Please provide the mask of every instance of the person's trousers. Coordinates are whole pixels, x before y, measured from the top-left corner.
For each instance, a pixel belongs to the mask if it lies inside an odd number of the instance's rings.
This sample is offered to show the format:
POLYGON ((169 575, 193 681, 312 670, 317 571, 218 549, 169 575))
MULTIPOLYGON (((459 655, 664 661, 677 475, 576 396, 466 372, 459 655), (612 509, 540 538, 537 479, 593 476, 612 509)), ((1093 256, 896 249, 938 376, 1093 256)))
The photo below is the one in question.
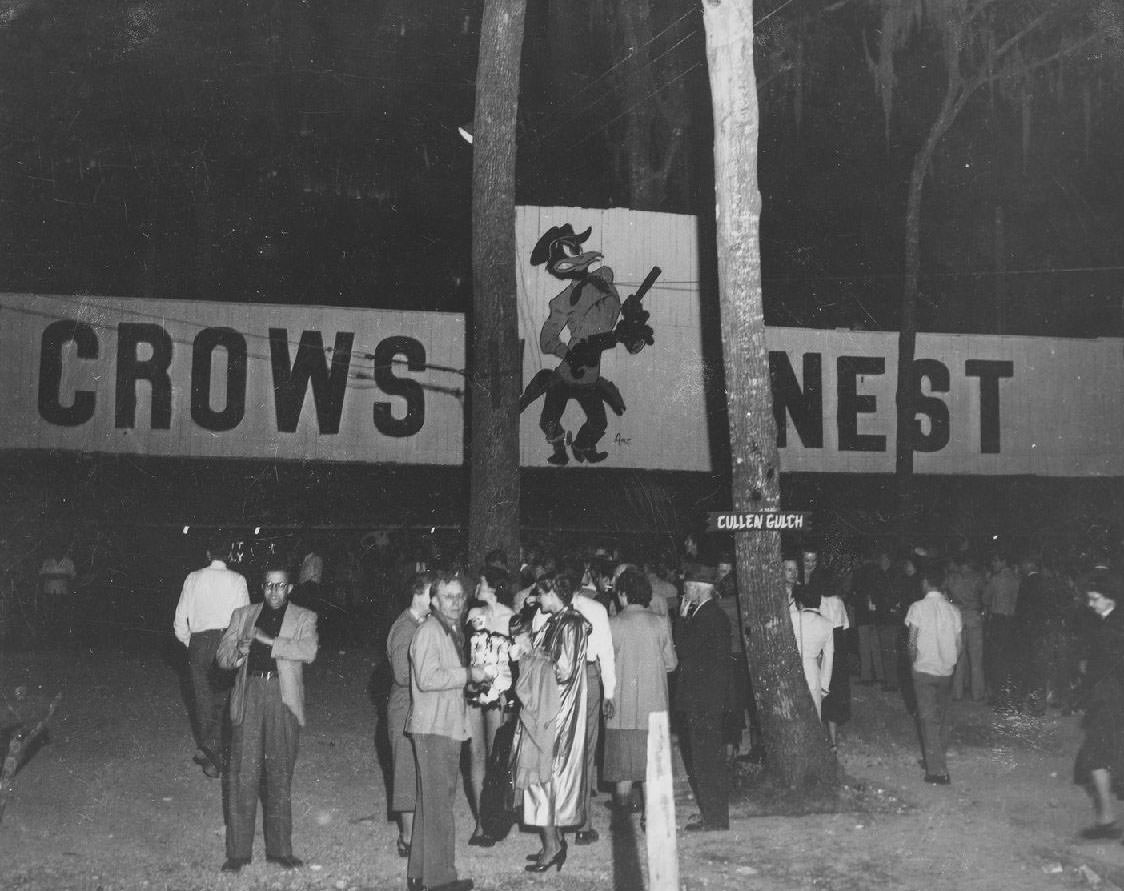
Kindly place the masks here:
POLYGON ((872 624, 864 624, 857 627, 860 664, 860 680, 868 682, 873 680, 885 682, 886 676, 883 665, 881 642, 878 627, 872 624))
POLYGON ((899 626, 885 624, 876 626, 883 673, 883 683, 890 686, 897 686, 899 682, 899 671, 898 648, 899 626))
POLYGON ((972 700, 979 701, 986 698, 986 688, 983 663, 984 654, 983 623, 982 614, 977 610, 965 609, 961 611, 963 623, 962 637, 963 645, 953 678, 953 698, 958 700, 962 698, 966 685, 970 690, 972 700))
POLYGON ((725 741, 726 745, 731 747, 736 754, 741 744, 742 732, 746 725, 746 716, 752 709, 753 694, 747 659, 744 655, 731 655, 729 705, 723 720, 725 741))
POLYGON ((985 654, 988 663, 985 676, 991 687, 990 693, 1001 704, 1008 704, 1014 700, 1016 683, 1014 675, 1015 629, 1013 616, 992 613, 988 618, 985 654))
POLYGON ((586 827, 592 827, 593 810, 591 804, 592 797, 597 787, 597 746, 600 738, 601 712, 603 697, 600 668, 598 662, 587 662, 587 680, 588 688, 586 704, 586 733, 585 746, 587 775, 586 792, 586 827))
POLYGON ((701 816, 705 822, 720 826, 729 826, 729 771, 723 736, 723 716, 721 711, 693 708, 689 706, 686 715, 690 754, 691 769, 701 816))
POLYGON ((193 703, 193 714, 197 746, 219 767, 222 763, 222 736, 224 713, 229 700, 230 686, 230 676, 215 665, 215 656, 224 632, 218 629, 191 633, 188 646, 188 664, 193 703))
POLYGON ((1031 639, 1023 674, 1026 686, 1026 704, 1030 713, 1040 715, 1044 713, 1051 693, 1058 701, 1067 695, 1069 683, 1067 668, 1069 657, 1068 635, 1062 621, 1053 619, 1044 621, 1031 639))
POLYGON ((456 880, 454 807, 460 768, 462 741, 439 735, 414 733, 412 738, 417 767, 417 797, 407 875, 429 889, 456 880))
POLYGON ((935 775, 947 774, 946 752, 948 743, 948 712, 951 699, 952 676, 940 676, 914 671, 913 680, 917 704, 918 723, 922 743, 926 774, 935 775))
POLYGON ((280 682, 276 676, 267 678, 248 675, 246 679, 243 721, 232 728, 231 756, 228 786, 227 857, 250 860, 255 832, 257 803, 260 795, 263 805, 263 829, 266 855, 270 857, 287 857, 292 855, 291 783, 299 746, 300 725, 296 717, 281 699, 280 682))

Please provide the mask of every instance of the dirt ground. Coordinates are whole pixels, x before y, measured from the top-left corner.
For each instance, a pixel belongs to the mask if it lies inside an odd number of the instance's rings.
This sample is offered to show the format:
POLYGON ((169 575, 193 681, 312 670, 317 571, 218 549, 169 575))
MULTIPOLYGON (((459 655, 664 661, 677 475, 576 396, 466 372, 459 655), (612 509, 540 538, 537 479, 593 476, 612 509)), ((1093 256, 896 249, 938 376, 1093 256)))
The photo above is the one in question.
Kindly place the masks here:
MULTIPOLYGON (((254 863, 237 876, 222 875, 223 829, 220 780, 207 780, 190 760, 194 751, 175 667, 159 654, 7 653, 0 655, 0 691, 9 696, 18 684, 45 694, 64 691, 49 740, 19 773, 0 831, 0 889, 148 889, 403 889, 406 863, 394 853, 395 826, 385 819, 385 797, 375 747, 376 711, 369 692, 374 652, 327 652, 307 670, 309 712, 294 784, 294 848, 307 867, 289 874, 264 863, 259 835, 254 863)), ((1072 760, 1080 739, 1079 718, 1000 716, 982 704, 955 704, 951 787, 930 787, 921 782, 916 735, 899 697, 873 688, 855 687, 853 721, 841 730, 840 759, 847 776, 843 813, 755 818, 751 801, 736 802, 730 833, 678 837, 682 887, 688 891, 799 889, 1067 889, 1124 885, 1124 845, 1080 842, 1075 834, 1092 816, 1085 793, 1071 783, 1072 760)), ((603 793, 594 802, 601 842, 572 850, 563 871, 534 877, 523 873, 524 855, 537 849, 537 836, 516 831, 490 850, 465 845, 471 829, 467 803, 457 803, 458 869, 483 889, 642 889, 644 848, 638 817, 612 835, 603 793)), ((680 765, 676 806, 680 825, 694 810, 680 765)))

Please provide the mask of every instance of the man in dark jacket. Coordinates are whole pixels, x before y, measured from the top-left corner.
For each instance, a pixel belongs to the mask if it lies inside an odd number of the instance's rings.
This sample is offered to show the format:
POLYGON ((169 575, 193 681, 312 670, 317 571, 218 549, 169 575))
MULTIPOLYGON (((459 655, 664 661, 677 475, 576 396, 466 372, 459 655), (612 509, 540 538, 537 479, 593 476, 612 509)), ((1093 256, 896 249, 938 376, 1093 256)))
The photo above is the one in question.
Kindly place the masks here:
POLYGON ((679 703, 685 713, 689 745, 689 767, 700 809, 700 815, 685 826, 685 831, 716 831, 729 829, 729 774, 723 739, 723 720, 728 704, 731 640, 730 622, 714 598, 715 574, 711 567, 694 564, 684 580, 684 615, 677 647, 679 662, 677 693, 679 703))
MULTIPOLYGON (((879 682, 885 685, 890 684, 896 679, 896 652, 884 653, 878 626, 890 623, 891 595, 889 571, 892 562, 884 549, 876 548, 853 574, 852 586, 855 620, 858 631, 858 641, 860 661, 860 683, 867 685, 879 682)), ((889 626, 895 631, 897 626, 889 626)))

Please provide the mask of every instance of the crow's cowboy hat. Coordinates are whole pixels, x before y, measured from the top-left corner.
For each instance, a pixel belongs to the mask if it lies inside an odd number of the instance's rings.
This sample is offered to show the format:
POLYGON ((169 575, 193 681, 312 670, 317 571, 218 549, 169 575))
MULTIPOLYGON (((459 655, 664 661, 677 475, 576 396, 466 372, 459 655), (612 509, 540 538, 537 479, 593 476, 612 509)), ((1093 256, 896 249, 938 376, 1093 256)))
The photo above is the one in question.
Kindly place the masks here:
POLYGON ((592 230, 591 226, 582 233, 576 235, 570 223, 566 223, 561 226, 554 226, 547 230, 540 238, 532 251, 530 260, 532 265, 541 265, 549 260, 550 247, 554 242, 564 239, 580 245, 588 239, 592 230))

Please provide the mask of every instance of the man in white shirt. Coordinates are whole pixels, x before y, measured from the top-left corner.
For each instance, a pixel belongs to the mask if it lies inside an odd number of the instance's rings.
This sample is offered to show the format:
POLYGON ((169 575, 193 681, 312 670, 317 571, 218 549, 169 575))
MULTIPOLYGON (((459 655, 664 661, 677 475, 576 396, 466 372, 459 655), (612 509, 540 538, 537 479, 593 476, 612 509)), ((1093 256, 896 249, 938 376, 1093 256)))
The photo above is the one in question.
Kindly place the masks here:
POLYGON ((944 596, 945 571, 938 563, 918 560, 917 565, 925 597, 911 605, 905 620, 908 629, 913 681, 916 695, 919 725, 925 763, 925 782, 946 786, 950 781, 945 757, 948 741, 947 715, 951 698, 953 676, 962 648, 962 618, 959 610, 944 596))
MULTIPOLYGON (((834 624, 821 613, 822 599, 817 589, 800 586, 796 591, 796 598, 790 606, 790 616, 792 620, 797 649, 800 656, 807 684, 818 716, 822 716, 822 700, 828 695, 834 667, 834 624)), ((795 562, 786 560, 786 571, 789 563, 795 562)))
POLYGON ((192 690, 194 726, 198 748, 194 760, 209 778, 221 776, 223 716, 229 699, 232 677, 215 667, 215 655, 235 609, 249 605, 248 587, 243 576, 227 568, 225 561, 231 545, 225 537, 217 535, 207 546, 209 565, 187 575, 174 616, 174 631, 177 639, 187 647, 190 686, 192 690))
POLYGON ((600 734, 601 715, 609 717, 615 713, 614 694, 616 687, 615 657, 607 609, 593 597, 593 590, 584 587, 574 595, 572 605, 590 624, 592 629, 588 638, 587 659, 588 695, 587 704, 586 745, 588 775, 586 812, 586 821, 575 835, 575 845, 587 845, 597 841, 600 836, 592 825, 593 810, 589 803, 596 785, 596 772, 595 753, 600 734))

